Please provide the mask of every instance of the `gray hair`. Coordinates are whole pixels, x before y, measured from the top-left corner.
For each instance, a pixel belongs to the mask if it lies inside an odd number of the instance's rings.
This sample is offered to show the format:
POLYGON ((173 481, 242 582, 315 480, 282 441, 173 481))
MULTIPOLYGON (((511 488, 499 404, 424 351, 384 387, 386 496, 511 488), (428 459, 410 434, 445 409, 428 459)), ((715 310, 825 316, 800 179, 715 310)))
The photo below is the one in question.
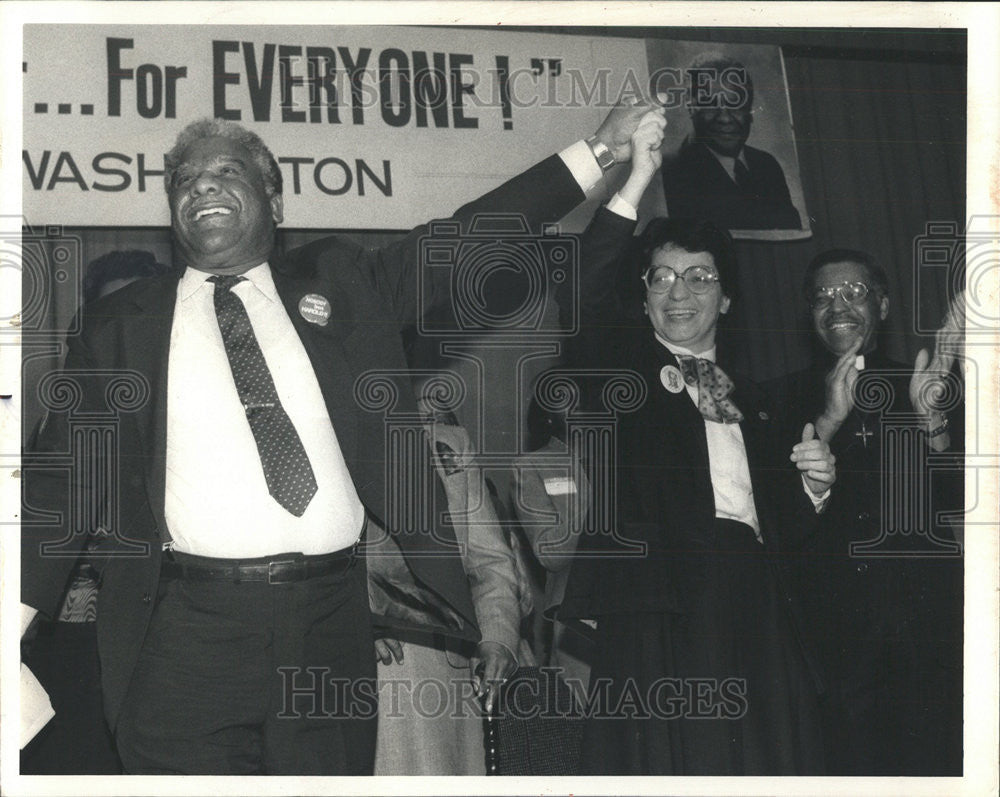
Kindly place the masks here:
POLYGON ((206 117, 188 124, 179 134, 174 145, 165 157, 165 188, 169 193, 175 170, 181 165, 184 152, 192 143, 205 138, 220 137, 232 140, 247 149, 262 176, 266 192, 269 197, 283 194, 283 179, 277 163, 271 151, 257 134, 233 122, 206 117))

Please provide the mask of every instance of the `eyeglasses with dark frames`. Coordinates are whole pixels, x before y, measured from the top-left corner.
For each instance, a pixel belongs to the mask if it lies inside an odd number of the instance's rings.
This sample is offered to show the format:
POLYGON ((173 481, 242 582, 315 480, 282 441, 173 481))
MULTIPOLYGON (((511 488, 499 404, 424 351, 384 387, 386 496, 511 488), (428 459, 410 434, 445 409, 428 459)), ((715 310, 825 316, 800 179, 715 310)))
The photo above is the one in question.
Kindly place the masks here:
POLYGON ((719 282, 719 276, 709 268, 702 266, 693 266, 680 273, 668 266, 655 266, 647 269, 641 278, 648 290, 652 293, 662 294, 670 291, 678 278, 682 280, 691 292, 697 294, 703 294, 710 290, 714 284, 719 282))

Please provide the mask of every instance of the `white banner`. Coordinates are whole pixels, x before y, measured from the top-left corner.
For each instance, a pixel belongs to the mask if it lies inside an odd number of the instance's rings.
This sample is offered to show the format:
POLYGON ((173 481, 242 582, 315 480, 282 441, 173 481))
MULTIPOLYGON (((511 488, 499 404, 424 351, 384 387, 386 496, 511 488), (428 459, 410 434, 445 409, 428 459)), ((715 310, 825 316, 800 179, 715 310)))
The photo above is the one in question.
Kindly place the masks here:
POLYGON ((623 89, 641 92, 649 82, 643 41, 456 29, 346 26, 64 25, 25 25, 23 71, 24 96, 23 201, 28 223, 105 226, 164 226, 170 222, 163 190, 163 157, 184 125, 199 117, 227 117, 259 133, 278 159, 284 178, 285 226, 308 228, 404 229, 453 209, 594 130, 623 89))

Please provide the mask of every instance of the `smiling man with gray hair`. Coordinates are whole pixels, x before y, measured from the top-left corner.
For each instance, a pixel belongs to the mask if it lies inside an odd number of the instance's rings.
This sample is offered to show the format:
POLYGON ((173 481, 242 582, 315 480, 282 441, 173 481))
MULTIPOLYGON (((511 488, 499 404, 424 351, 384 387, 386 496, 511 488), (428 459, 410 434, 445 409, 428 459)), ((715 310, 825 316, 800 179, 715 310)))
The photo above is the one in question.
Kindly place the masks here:
MULTIPOLYGON (((121 523, 110 531, 127 555, 111 555, 104 570, 98 633, 106 714, 128 774, 371 774, 377 715, 375 653, 364 557, 357 555, 369 514, 385 528, 406 559, 395 571, 408 580, 393 595, 427 597, 436 631, 475 642, 479 637, 465 573, 453 547, 455 538, 410 473, 415 518, 433 518, 425 527, 400 528, 403 512, 388 483, 384 418, 354 393, 360 377, 371 372, 402 372, 406 365, 401 334, 423 311, 418 294, 422 226, 380 251, 335 236, 280 255, 275 252, 276 229, 284 214, 280 173, 271 153, 256 135, 235 124, 206 119, 183 130, 167 161, 167 192, 176 251, 184 268, 125 288, 86 309, 79 334, 69 339, 65 369, 79 404, 52 408, 34 450, 25 453, 26 511, 43 513, 22 529, 22 620, 55 611, 72 564, 73 501, 117 501, 121 523), (121 399, 111 382, 124 372, 138 380, 137 399, 120 414, 114 462, 103 460, 70 473, 46 465, 47 456, 72 451, 81 412, 98 412, 121 399)), ((564 217, 615 163, 630 159, 630 135, 651 103, 639 102, 614 107, 596 132, 454 212, 452 218, 467 229, 476 213, 519 213, 532 231, 564 217)), ((429 486, 436 506, 446 507, 440 480, 429 486)), ((398 396, 401 409, 416 412, 412 391, 398 396)), ((435 285, 428 302, 449 295, 447 285, 435 285)))

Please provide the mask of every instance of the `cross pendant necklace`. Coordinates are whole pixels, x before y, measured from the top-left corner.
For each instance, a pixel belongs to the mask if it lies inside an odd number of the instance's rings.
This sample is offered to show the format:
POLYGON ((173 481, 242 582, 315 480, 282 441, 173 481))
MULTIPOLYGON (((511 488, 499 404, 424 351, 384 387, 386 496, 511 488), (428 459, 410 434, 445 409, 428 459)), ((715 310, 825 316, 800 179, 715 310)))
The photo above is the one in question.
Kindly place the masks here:
POLYGON ((874 433, 866 428, 864 420, 862 420, 861 430, 859 432, 855 432, 853 436, 861 438, 863 444, 866 449, 868 445, 868 438, 873 436, 874 433))

